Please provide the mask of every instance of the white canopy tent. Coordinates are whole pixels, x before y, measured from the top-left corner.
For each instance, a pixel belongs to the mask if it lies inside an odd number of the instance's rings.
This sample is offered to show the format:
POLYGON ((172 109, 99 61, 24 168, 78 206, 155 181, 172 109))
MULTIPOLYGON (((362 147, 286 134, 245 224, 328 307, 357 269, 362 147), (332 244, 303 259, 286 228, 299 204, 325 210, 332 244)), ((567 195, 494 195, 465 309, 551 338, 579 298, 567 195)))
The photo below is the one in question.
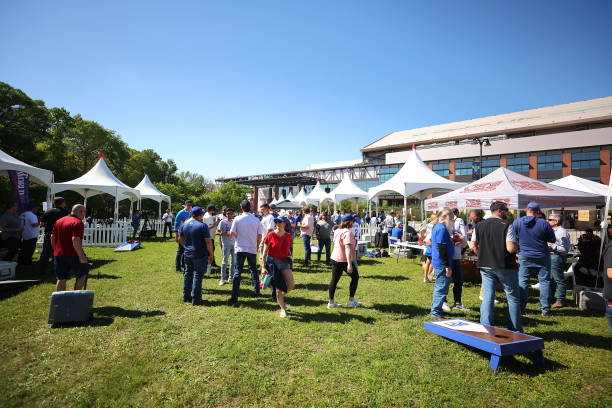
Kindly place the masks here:
POLYGON ((115 197, 114 218, 117 219, 118 215, 118 202, 124 199, 137 200, 141 197, 139 191, 126 185, 115 176, 108 167, 102 155, 101 154, 99 161, 84 175, 76 179, 61 183, 52 183, 50 192, 54 195, 59 192, 69 190, 77 192, 84 197, 84 204, 87 204, 87 198, 104 193, 111 195, 115 197))
POLYGON ((303 205, 307 204, 307 196, 303 187, 293 200, 293 202, 294 202, 298 204, 303 205))
POLYGON ((608 186, 604 185, 604 184, 593 181, 572 175, 570 175, 551 182, 550 184, 579 191, 600 195, 605 197, 608 193, 608 186))
POLYGON ((293 193, 291 192, 290 191, 287 195, 287 196, 285 200, 289 201, 293 201, 294 199, 293 193))
POLYGON ((172 207, 171 206, 171 200, 170 196, 164 194, 159 191, 154 185, 151 181, 146 173, 141 181, 135 188, 140 194, 139 206, 138 207, 140 210, 140 202, 142 198, 151 199, 158 202, 159 206, 159 216, 161 219, 161 204, 164 200, 168 202, 168 208, 172 207))
POLYGON ((306 196, 306 202, 309 204, 316 204, 319 208, 322 201, 327 195, 327 193, 323 190, 319 181, 318 179, 317 182, 311 193, 306 196))
POLYGON ((53 182, 53 172, 49 170, 38 168, 27 164, 15 158, 0 150, 0 174, 4 175, 11 170, 23 172, 29 174, 31 181, 44 186, 48 187, 47 197, 47 201, 50 201, 51 192, 50 187, 53 182))
MULTIPOLYGON (((368 192, 369 196, 369 200, 388 194, 401 194, 404 198, 404 225, 406 222, 407 208, 407 197, 413 197, 422 200, 429 195, 440 190, 457 190, 467 184, 449 180, 432 171, 422 160, 414 148, 410 152, 407 160, 400 170, 392 177, 381 185, 370 188, 368 192)), ((422 216, 424 219, 424 207, 422 203, 421 208, 422 216)))
POLYGON ((322 198, 320 203, 322 203, 328 200, 334 202, 334 212, 337 204, 344 200, 350 200, 355 202, 357 211, 359 200, 368 200, 368 193, 361 189, 356 184, 351 178, 348 172, 343 174, 343 178, 336 188, 322 198))

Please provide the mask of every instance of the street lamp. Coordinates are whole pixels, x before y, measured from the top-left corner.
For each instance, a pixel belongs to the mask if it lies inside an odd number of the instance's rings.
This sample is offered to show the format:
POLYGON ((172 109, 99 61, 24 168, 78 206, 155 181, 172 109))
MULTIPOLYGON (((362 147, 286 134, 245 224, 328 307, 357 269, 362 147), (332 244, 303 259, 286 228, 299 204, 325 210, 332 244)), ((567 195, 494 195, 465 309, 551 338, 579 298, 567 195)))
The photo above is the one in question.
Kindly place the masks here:
POLYGON ((491 146, 490 142, 488 138, 484 138, 482 139, 478 137, 474 137, 472 140, 472 144, 479 144, 480 146, 480 151, 479 172, 479 178, 482 178, 482 149, 483 145, 486 146, 491 146))

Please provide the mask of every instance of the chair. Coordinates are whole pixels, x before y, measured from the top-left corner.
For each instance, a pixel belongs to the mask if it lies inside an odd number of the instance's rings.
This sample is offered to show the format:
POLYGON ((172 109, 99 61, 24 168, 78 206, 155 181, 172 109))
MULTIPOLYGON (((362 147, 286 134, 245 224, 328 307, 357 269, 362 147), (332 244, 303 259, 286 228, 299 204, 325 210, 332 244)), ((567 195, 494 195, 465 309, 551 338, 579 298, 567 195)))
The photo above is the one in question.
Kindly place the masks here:
POLYGON ((396 263, 400 262, 399 261, 399 257, 404 253, 407 258, 410 251, 410 249, 402 246, 401 247, 399 238, 390 236, 388 237, 389 243, 389 254, 394 256, 395 258, 396 256, 396 263))

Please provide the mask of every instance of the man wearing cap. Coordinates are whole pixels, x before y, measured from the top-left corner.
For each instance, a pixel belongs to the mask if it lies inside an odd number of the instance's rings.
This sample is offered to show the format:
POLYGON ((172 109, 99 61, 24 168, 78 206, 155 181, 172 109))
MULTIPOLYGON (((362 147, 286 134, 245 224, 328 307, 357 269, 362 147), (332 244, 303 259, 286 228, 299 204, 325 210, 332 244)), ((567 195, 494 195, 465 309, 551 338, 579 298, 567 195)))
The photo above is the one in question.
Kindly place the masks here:
MULTIPOLYGON (((569 234, 561 225, 561 216, 558 214, 552 214, 548 216, 548 221, 554 232, 556 239, 554 243, 548 243, 550 251, 551 267, 551 274, 553 281, 556 286, 557 292, 556 302, 551 305, 552 308, 561 308, 564 304, 566 293, 566 284, 564 274, 565 264, 567 259, 567 255, 570 248, 570 239, 569 234)), ((554 296, 554 288, 551 292, 551 300, 554 296)))
POLYGON ((35 250, 39 232, 40 223, 36 214, 39 208, 37 204, 30 203, 27 207, 27 211, 22 214, 21 216, 24 229, 22 233, 22 242, 19 250, 18 261, 19 265, 30 265, 32 262, 32 256, 35 250))
POLYGON ((176 272, 179 273, 181 272, 181 268, 184 268, 185 264, 183 254, 184 256, 184 250, 183 246, 179 242, 179 229, 183 224, 190 216, 191 211, 194 203, 190 200, 186 200, 183 209, 178 212, 175 218, 174 230, 175 232, 175 240, 178 245, 175 261, 176 272))
POLYGON ((212 262, 212 240, 209 231, 208 226, 203 222, 204 212, 201 207, 197 206, 192 208, 190 216, 181 227, 179 231, 179 244, 184 247, 185 268, 183 284, 183 302, 190 302, 194 305, 201 305, 206 303, 202 301, 202 279, 206 264, 212 262))
POLYGON ((310 265, 311 253, 311 239, 314 232, 314 217, 310 214, 311 212, 310 208, 305 207, 303 211, 304 212, 304 216, 302 220, 298 225, 300 229, 303 242, 303 246, 305 251, 305 258, 303 266, 306 267, 310 265))
POLYGON ((250 201, 245 199, 241 203, 242 214, 234 219, 230 229, 231 236, 235 238, 235 249, 237 261, 237 266, 234 271, 232 294, 227 300, 231 303, 235 303, 238 301, 241 276, 245 259, 248 263, 254 290, 256 296, 260 296, 259 279, 259 275, 257 269, 257 250, 262 239, 263 232, 263 228, 258 218, 250 213, 251 209, 250 201))
POLYGON ((56 221, 65 216, 69 215, 69 212, 65 209, 66 205, 65 199, 61 197, 55 197, 53 203, 55 207, 47 211, 42 215, 41 224, 44 228, 44 236, 43 249, 38 262, 40 275, 46 272, 49 257, 53 258, 53 250, 51 246, 51 234, 56 221))
POLYGON ((535 202, 530 202, 527 206, 526 215, 514 221, 513 228, 518 239, 519 247, 519 283, 521 299, 521 312, 525 314, 528 295, 529 280, 532 273, 537 273, 540 286, 540 296, 541 312, 542 316, 550 316, 551 276, 550 268, 551 264, 548 243, 554 243, 556 240, 554 231, 548 223, 543 219, 539 217, 540 211, 539 205, 535 202))
POLYGON ((316 230, 318 242, 318 246, 317 261, 320 262, 323 248, 325 248, 326 262, 327 265, 330 265, 331 245, 331 239, 334 225, 331 220, 328 212, 325 212, 320 219, 316 222, 316 230))
MULTIPOLYGON (((220 221, 216 216, 217 209, 214 204, 209 204, 207 207, 206 215, 204 213, 203 222, 208 226, 211 237, 215 237, 217 227, 220 221)), ((215 246, 213 238, 212 245, 212 250, 211 254, 212 258, 212 262, 208 263, 206 272, 206 276, 211 276, 211 266, 217 266, 214 259, 214 252, 215 246)))
POLYGON ((520 291, 518 283, 518 272, 514 254, 517 248, 516 236, 513 229, 513 225, 505 221, 508 211, 506 203, 499 201, 491 203, 490 209, 492 215, 486 220, 479 222, 472 233, 470 247, 478 256, 478 266, 482 279, 482 303, 480 309, 480 322, 490 326, 494 325, 495 289, 497 282, 501 283, 507 296, 508 312, 507 326, 509 330, 523 332, 520 299, 520 291))

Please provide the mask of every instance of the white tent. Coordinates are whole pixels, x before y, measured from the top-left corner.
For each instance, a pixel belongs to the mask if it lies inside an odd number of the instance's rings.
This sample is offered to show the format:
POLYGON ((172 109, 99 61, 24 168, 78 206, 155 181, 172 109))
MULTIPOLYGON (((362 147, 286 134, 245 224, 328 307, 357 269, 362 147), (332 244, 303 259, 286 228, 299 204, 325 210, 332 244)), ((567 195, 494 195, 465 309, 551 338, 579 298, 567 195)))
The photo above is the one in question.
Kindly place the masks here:
POLYGON ((306 202, 309 204, 315 204, 319 207, 322 201, 326 196, 328 194, 323 190, 319 181, 318 179, 317 182, 311 193, 306 196, 306 202))
POLYGON ((61 183, 52 183, 51 188, 52 195, 67 190, 75 191, 84 197, 84 203, 86 206, 87 198, 103 193, 109 194, 115 197, 114 217, 117 219, 118 213, 118 201, 127 198, 131 200, 137 200, 141 197, 138 190, 128 186, 122 182, 111 172, 106 163, 102 154, 99 160, 94 167, 81 177, 73 180, 61 183))
POLYGON ((286 198, 287 201, 293 201, 294 199, 293 193, 291 192, 289 192, 286 198))
POLYGON ((368 193, 357 186, 351 178, 349 173, 344 173, 343 178, 336 188, 326 195, 321 201, 322 203, 328 200, 334 202, 334 206, 344 200, 348 200, 355 201, 356 209, 359 201, 368 199, 368 193))
MULTIPOLYGON (((4 175, 11 170, 23 172, 29 174, 31 182, 46 186, 49 188, 53 182, 53 172, 49 170, 38 168, 27 164, 15 158, 0 150, 0 174, 4 175)), ((47 201, 50 201, 50 191, 48 188, 47 201)))
MULTIPOLYGON (((169 196, 164 194, 157 189, 151 181, 146 173, 141 181, 135 188, 135 189, 139 191, 141 200, 143 198, 151 199, 159 203, 159 215, 161 218, 161 202, 164 200, 168 202, 168 209, 171 205, 171 200, 169 196)), ((140 202, 139 207, 140 209, 140 202)))
MULTIPOLYGON (((432 171, 422 160, 414 148, 410 152, 408 158, 403 166, 395 175, 385 182, 377 186, 370 188, 368 192, 370 200, 388 194, 398 194, 404 197, 404 222, 405 224, 407 201, 407 197, 414 197, 422 200, 429 195, 440 190, 457 190, 467 184, 449 180, 432 171)), ((422 214, 424 214, 423 205, 422 206, 422 214)))
POLYGON ((307 196, 303 187, 293 200, 293 202, 294 202, 301 205, 303 204, 307 204, 307 199, 306 201, 307 196))
POLYGON ((550 184, 579 191, 600 195, 605 197, 608 193, 608 186, 603 184, 579 177, 572 175, 571 175, 558 179, 550 183, 550 184))

